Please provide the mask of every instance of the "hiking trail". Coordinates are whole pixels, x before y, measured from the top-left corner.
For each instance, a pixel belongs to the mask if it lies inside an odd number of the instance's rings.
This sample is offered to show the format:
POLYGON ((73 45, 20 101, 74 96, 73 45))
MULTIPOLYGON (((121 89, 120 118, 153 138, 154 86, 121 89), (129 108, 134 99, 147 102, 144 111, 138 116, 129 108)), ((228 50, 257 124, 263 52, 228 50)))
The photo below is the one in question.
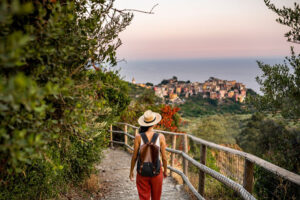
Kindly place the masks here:
MULTIPOLYGON (((130 169, 131 155, 123 150, 117 148, 115 149, 108 149, 103 152, 104 157, 101 162, 97 167, 100 173, 100 180, 101 184, 105 184, 107 190, 104 195, 101 199, 106 200, 135 200, 139 199, 138 194, 136 187, 135 178, 133 182, 129 180, 129 173, 130 169)), ((190 199, 189 195, 183 190, 182 185, 178 185, 172 177, 168 177, 163 180, 163 188, 161 200, 186 200, 190 199)), ((136 170, 134 170, 134 177, 136 177, 136 170)))

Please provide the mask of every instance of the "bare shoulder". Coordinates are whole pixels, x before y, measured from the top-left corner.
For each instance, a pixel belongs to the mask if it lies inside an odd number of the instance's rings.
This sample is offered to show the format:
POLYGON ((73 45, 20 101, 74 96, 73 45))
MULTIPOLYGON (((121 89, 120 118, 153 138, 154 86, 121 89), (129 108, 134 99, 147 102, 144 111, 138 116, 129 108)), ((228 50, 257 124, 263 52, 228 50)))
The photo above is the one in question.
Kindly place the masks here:
POLYGON ((141 139, 141 136, 142 135, 138 134, 135 136, 135 141, 136 139, 139 143, 141 139))
POLYGON ((160 140, 165 140, 165 136, 164 135, 160 133, 159 136, 160 140))

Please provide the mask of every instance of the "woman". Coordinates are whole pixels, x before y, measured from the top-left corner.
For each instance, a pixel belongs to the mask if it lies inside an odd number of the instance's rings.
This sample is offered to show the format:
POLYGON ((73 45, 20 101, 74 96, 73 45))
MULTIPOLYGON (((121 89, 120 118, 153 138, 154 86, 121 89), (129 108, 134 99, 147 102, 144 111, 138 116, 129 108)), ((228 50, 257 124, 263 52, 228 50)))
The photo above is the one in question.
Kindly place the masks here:
POLYGON ((150 110, 148 110, 139 118, 138 122, 141 127, 138 135, 136 135, 134 143, 134 150, 131 162, 130 174, 129 177, 132 182, 134 178, 133 172, 136 161, 138 160, 136 180, 136 183, 140 200, 150 200, 150 196, 152 200, 160 200, 162 188, 163 177, 167 177, 167 159, 165 150, 166 146, 165 138, 163 134, 154 133, 153 129, 155 125, 159 123, 161 119, 161 115, 150 110), (147 164, 147 155, 145 156, 150 150, 146 154, 143 151, 147 145, 151 145, 156 147, 154 148, 151 147, 151 154, 152 155, 148 156, 150 160, 147 164), (151 170, 153 167, 153 174, 149 176, 143 171, 147 171, 147 167, 150 162, 157 162, 157 166, 156 164, 151 165, 151 170), (156 156, 155 149, 159 150, 157 154, 158 158, 157 161, 154 157, 156 156), (161 165, 160 154, 163 165, 163 172, 161 165))

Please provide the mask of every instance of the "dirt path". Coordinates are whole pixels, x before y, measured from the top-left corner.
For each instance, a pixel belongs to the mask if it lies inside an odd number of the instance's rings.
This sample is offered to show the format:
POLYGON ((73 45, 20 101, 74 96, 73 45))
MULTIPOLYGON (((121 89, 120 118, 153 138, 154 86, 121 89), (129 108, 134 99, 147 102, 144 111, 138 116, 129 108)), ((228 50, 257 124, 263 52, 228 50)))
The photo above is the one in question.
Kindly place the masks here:
MULTIPOLYGON (((105 185, 106 190, 102 199, 105 200, 135 200, 139 199, 136 187, 135 182, 131 182, 128 177, 130 168, 130 162, 131 158, 130 154, 120 149, 107 149, 104 153, 105 156, 102 161, 101 164, 97 166, 100 172, 100 180, 101 184, 105 185)), ((174 180, 170 176, 164 179, 163 185, 162 200, 188 200, 189 196, 183 191, 181 186, 176 184, 174 180)))

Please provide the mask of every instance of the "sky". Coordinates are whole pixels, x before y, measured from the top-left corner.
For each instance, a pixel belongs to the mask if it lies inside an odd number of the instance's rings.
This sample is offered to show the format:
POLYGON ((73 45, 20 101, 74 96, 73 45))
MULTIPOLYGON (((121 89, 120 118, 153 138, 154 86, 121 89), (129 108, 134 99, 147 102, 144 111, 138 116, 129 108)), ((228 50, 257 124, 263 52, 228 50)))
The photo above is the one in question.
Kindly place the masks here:
MULTIPOLYGON (((292 43, 287 42, 284 36, 288 28, 276 22, 276 14, 267 8, 262 0, 154 0, 115 0, 115 7, 122 9, 136 9, 148 11, 156 4, 160 4, 153 10, 154 14, 148 14, 136 13, 132 22, 125 31, 120 34, 123 44, 117 51, 119 59, 134 60, 186 59, 205 58, 234 58, 257 57, 280 57, 290 55, 290 47, 292 43)), ((273 0, 275 5, 281 6, 283 5, 290 6, 297 0, 273 0)))

